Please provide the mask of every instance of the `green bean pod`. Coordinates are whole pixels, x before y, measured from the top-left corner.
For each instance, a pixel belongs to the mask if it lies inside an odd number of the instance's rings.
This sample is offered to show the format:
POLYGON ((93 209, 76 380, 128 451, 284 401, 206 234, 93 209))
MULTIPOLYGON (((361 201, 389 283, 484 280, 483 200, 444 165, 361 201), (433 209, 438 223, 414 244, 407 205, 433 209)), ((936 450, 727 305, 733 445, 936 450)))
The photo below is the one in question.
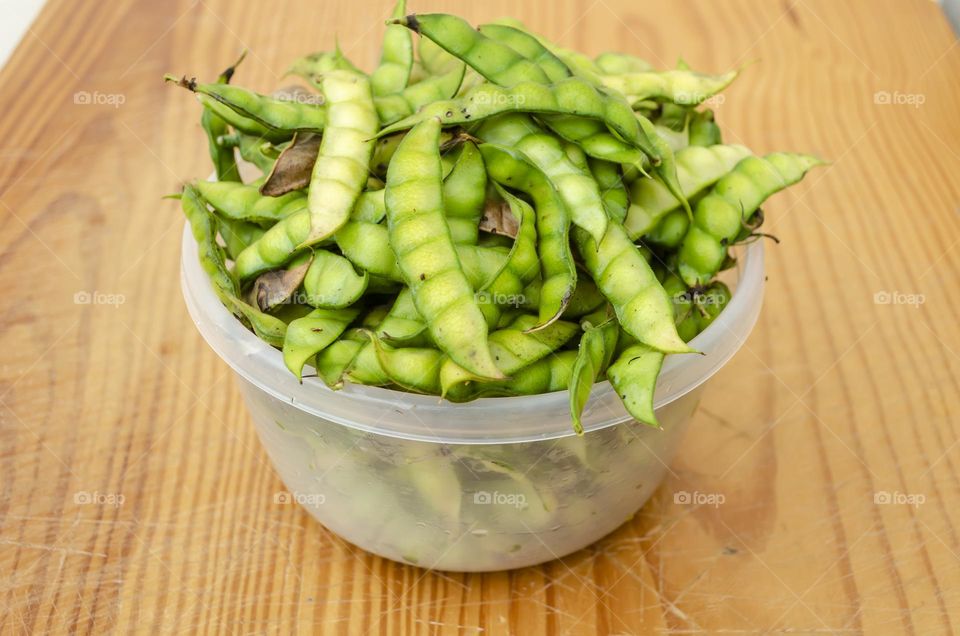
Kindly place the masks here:
POLYGON ((441 75, 430 76, 420 82, 408 86, 400 92, 389 95, 375 96, 374 101, 381 124, 387 126, 413 114, 421 108, 435 101, 451 99, 456 95, 462 84, 465 71, 465 64, 457 60, 457 66, 441 75))
MULTIPOLYGON (((393 94, 401 91, 407 86, 414 60, 413 42, 409 31, 399 26, 388 24, 383 38, 380 62, 377 68, 370 76, 370 83, 373 95, 380 96, 393 94)), ((406 0, 398 0, 392 14, 392 18, 402 18, 406 11, 406 0)))
POLYGON ((336 309, 348 307, 356 302, 366 291, 370 278, 366 270, 358 274, 348 259, 327 250, 318 249, 314 251, 312 260, 303 281, 303 286, 306 293, 306 303, 317 308, 336 309))
POLYGON ((284 340, 287 325, 278 319, 262 312, 239 299, 239 287, 236 280, 227 269, 222 249, 216 240, 218 230, 216 217, 210 213, 198 191, 190 185, 185 185, 180 196, 181 206, 197 242, 199 259, 202 268, 207 274, 219 299, 232 313, 248 324, 260 338, 274 346, 280 346, 284 340))
POLYGON ((372 331, 367 333, 373 348, 377 361, 384 373, 391 383, 411 392, 436 395, 440 392, 439 374, 444 355, 438 350, 431 348, 416 348, 410 347, 394 348, 384 343, 372 331))
POLYGON ((537 38, 521 29, 505 24, 491 23, 478 26, 478 31, 483 35, 512 49, 526 59, 537 64, 549 83, 558 82, 573 76, 572 72, 563 61, 540 42, 537 38))
POLYGON ((653 405, 657 378, 664 360, 664 354, 643 344, 638 343, 625 348, 607 371, 607 376, 630 415, 639 422, 659 428, 660 425, 656 417, 653 405))
POLYGON ((533 201, 536 221, 537 247, 540 263, 542 282, 538 289, 539 326, 546 326, 560 317, 574 293, 578 283, 569 241, 570 215, 554 185, 543 172, 524 155, 514 148, 485 142, 480 146, 489 176, 502 185, 526 193, 533 201))
MULTIPOLYGON (((691 146, 680 151, 676 156, 677 176, 680 190, 686 199, 692 198, 710 186, 734 168, 739 161, 750 155, 750 151, 746 147, 737 145, 718 145, 707 148, 691 146)), ((681 203, 659 178, 639 178, 632 183, 629 194, 630 204, 623 224, 629 236, 634 240, 652 230, 666 214, 680 207, 681 203)))
POLYGON ((254 165, 264 174, 269 174, 273 167, 279 154, 271 143, 258 136, 242 133, 235 133, 224 138, 224 143, 229 143, 236 146, 243 160, 254 165))
POLYGON ((364 192, 359 196, 357 201, 351 214, 351 219, 362 222, 378 224, 384 219, 386 214, 385 197, 385 189, 379 189, 364 192))
POLYGON ((532 164, 541 170, 555 186, 574 223, 585 230, 597 241, 603 238, 608 222, 598 187, 592 176, 570 159, 574 148, 543 132, 528 115, 512 114, 486 121, 477 132, 477 136, 486 142, 509 148, 514 148, 528 158, 532 164))
POLYGON ((482 291, 501 293, 506 287, 506 280, 517 281, 520 285, 516 292, 519 296, 523 288, 537 277, 540 265, 537 252, 536 216, 530 205, 506 191, 501 185, 495 184, 496 189, 507 203, 511 212, 518 219, 518 233, 502 267, 491 281, 482 287, 482 291))
POLYGON ((607 313, 606 307, 584 319, 582 323, 584 331, 579 344, 577 356, 570 378, 568 387, 570 412, 574 430, 578 435, 583 433, 581 416, 595 383, 602 375, 610 361, 616 348, 619 332, 619 326, 607 313))
POLYGON ((278 197, 268 197, 261 195, 257 187, 230 181, 224 182, 196 181, 195 186, 202 196, 222 217, 261 224, 273 224, 306 207, 307 202, 306 195, 301 191, 293 191, 278 197))
POLYGON ((709 75, 687 70, 670 70, 658 72, 641 72, 603 76, 604 85, 635 101, 651 99, 668 100, 677 104, 696 105, 725 89, 739 75, 737 70, 718 75, 709 75))
POLYGON ((431 343, 426 323, 416 308, 410 288, 404 287, 397 296, 393 305, 384 319, 377 328, 377 336, 391 344, 413 347, 431 343))
POLYGON ((360 329, 349 329, 341 337, 319 352, 316 357, 314 364, 318 376, 330 389, 338 389, 342 387, 343 378, 347 370, 362 350, 369 342, 360 329))
POLYGON ((415 14, 391 22, 405 26, 424 37, 428 38, 452 55, 460 59, 489 79, 505 86, 509 86, 526 81, 546 83, 548 78, 538 65, 528 60, 509 47, 482 34, 461 18, 445 14, 415 14), (497 80, 492 79, 487 73, 496 74, 497 80))
POLYGON ((486 195, 487 177, 483 159, 475 144, 469 141, 463 144, 453 168, 443 182, 443 197, 445 216, 454 243, 472 245, 477 243, 479 221, 482 216, 486 195))
POLYGON ((444 126, 464 125, 506 113, 518 112, 560 116, 558 125, 551 116, 544 119, 552 129, 565 126, 569 115, 597 120, 612 130, 624 140, 658 163, 659 155, 647 133, 640 126, 636 116, 628 104, 620 99, 604 93, 578 78, 569 78, 553 84, 544 84, 536 82, 524 82, 507 88, 491 83, 480 84, 459 98, 431 103, 413 115, 405 118, 379 131, 381 136, 407 129, 428 118, 439 118, 444 126))
POLYGON ((307 315, 291 322, 287 328, 282 350, 284 362, 288 369, 302 382, 302 367, 314 356, 335 341, 359 314, 359 309, 315 309, 307 315))
MULTIPOLYGON (((577 324, 564 321, 557 321, 542 329, 532 333, 528 330, 537 325, 536 317, 522 314, 510 327, 495 331, 489 335, 489 347, 498 367, 504 376, 510 375, 556 351, 575 335, 579 328, 577 324)), ((452 401, 457 401, 471 392, 470 386, 476 379, 471 372, 459 365, 452 358, 448 358, 441 366, 440 375, 441 395, 452 401)))
POLYGON ((447 395, 446 400, 453 402, 465 402, 484 397, 504 397, 539 394, 563 390, 567 389, 577 355, 577 351, 560 351, 525 366, 516 372, 507 380, 492 382, 474 382, 458 388, 454 395, 447 395))
POLYGON ((246 89, 227 84, 211 83, 198 83, 194 80, 181 79, 171 75, 166 75, 165 80, 186 88, 198 94, 204 104, 214 108, 215 112, 233 126, 249 134, 260 135, 270 140, 277 138, 288 138, 297 131, 322 133, 327 126, 327 112, 324 106, 297 102, 261 95, 246 89), (224 114, 224 109, 211 106, 213 101, 243 118, 238 121, 224 114), (247 126, 243 120, 255 121, 261 128, 247 126), (253 129, 245 131, 245 127, 253 129))
MULTIPOLYGON (((207 136, 209 152, 213 163, 218 181, 241 181, 237 165, 233 146, 225 143, 223 139, 229 132, 229 127, 226 121, 209 108, 203 107, 201 117, 201 126, 207 136)), ((243 51, 238 60, 220 74, 217 80, 218 83, 225 84, 229 83, 237 67, 244 59, 247 51, 243 51)))
POLYGON ((576 230, 574 235, 583 263, 599 288, 614 308, 622 328, 639 341, 665 353, 687 353, 692 351, 677 334, 670 300, 646 260, 624 231, 621 225, 611 224, 602 242, 598 245, 582 230, 576 230))
POLYGON ((435 343, 452 359, 477 377, 498 379, 504 377, 493 362, 487 342, 487 324, 475 298, 474 291, 463 272, 444 216, 439 145, 441 127, 439 120, 431 119, 420 124, 408 133, 400 145, 387 173, 386 199, 389 239, 405 282, 411 289, 417 309, 426 320, 435 343))
POLYGON ((313 245, 331 236, 347 222, 351 211, 366 182, 373 146, 371 139, 379 127, 368 80, 364 76, 348 71, 331 71, 322 78, 323 91, 328 101, 328 128, 322 139, 319 152, 311 177, 308 198, 310 214, 310 230, 299 246, 313 245))
POLYGON ((762 157, 748 157, 739 162, 734 169, 719 180, 710 193, 698 202, 692 223, 681 246, 679 254, 679 274, 690 287, 699 287, 707 284, 718 272, 727 254, 727 246, 739 233, 745 220, 749 218, 769 196, 801 180, 808 170, 824 163, 816 157, 790 153, 775 153, 762 157))

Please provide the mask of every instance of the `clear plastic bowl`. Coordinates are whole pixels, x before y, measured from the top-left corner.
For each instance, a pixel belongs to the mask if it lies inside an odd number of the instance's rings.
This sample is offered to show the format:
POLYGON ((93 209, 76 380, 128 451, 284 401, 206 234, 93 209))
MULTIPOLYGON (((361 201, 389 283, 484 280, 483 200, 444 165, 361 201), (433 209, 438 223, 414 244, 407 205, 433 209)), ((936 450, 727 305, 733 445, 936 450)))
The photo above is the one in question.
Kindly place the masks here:
POLYGON ((181 284, 188 311, 204 339, 236 373, 259 436, 289 492, 276 494, 278 501, 299 502, 323 525, 356 546, 390 559, 449 571, 489 571, 523 567, 562 557, 595 542, 629 519, 647 500, 661 480, 699 400, 705 382, 733 356, 751 332, 761 308, 764 283, 763 244, 758 241, 742 251, 738 267, 729 274, 733 297, 716 321, 690 344, 703 353, 668 356, 658 381, 655 404, 662 431, 632 421, 608 381, 595 385, 583 418, 584 436, 571 433, 567 392, 504 398, 485 398, 461 405, 442 402, 437 398, 354 384, 333 392, 316 378, 305 378, 302 386, 284 366, 281 354, 243 327, 220 303, 198 261, 195 242, 187 226, 183 234, 181 284))

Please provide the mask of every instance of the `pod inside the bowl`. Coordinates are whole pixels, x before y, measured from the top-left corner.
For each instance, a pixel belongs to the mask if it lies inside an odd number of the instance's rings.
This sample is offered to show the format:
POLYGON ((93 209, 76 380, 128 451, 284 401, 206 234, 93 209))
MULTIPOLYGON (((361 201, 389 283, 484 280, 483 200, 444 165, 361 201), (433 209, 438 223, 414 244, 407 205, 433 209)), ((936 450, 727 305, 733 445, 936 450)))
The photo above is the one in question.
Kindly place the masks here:
POLYGON ((288 490, 278 501, 301 504, 323 525, 347 541, 386 558, 433 569, 456 571, 493 571, 528 566, 562 557, 594 542, 623 524, 646 502, 662 478, 698 402, 702 387, 661 408, 657 414, 665 428, 656 430, 631 421, 575 436, 507 444, 457 444, 405 439, 350 428, 313 416, 241 379, 242 389, 262 442, 288 490))

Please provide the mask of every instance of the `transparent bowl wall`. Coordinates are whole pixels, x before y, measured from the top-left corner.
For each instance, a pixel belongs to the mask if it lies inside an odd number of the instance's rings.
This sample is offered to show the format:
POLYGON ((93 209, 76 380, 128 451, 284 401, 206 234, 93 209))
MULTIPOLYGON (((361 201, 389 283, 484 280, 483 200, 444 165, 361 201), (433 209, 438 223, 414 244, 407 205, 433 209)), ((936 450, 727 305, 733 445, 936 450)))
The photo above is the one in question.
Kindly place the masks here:
POLYGON ((204 339, 236 373, 259 436, 289 492, 277 494, 280 500, 299 503, 323 525, 351 543, 389 559, 450 571, 487 571, 524 567, 564 556, 602 538, 632 516, 656 489, 696 408, 705 382, 733 356, 754 326, 761 306, 764 282, 762 241, 741 250, 738 268, 726 274, 734 297, 715 322, 690 343, 703 354, 668 356, 658 382, 655 404, 662 431, 632 421, 608 381, 595 385, 583 419, 585 434, 577 437, 570 429, 567 392, 508 398, 487 398, 456 406, 432 397, 352 384, 333 392, 315 378, 306 378, 301 386, 283 364, 281 354, 248 331, 221 305, 197 260, 197 247, 188 228, 184 228, 181 281, 187 308, 204 339))

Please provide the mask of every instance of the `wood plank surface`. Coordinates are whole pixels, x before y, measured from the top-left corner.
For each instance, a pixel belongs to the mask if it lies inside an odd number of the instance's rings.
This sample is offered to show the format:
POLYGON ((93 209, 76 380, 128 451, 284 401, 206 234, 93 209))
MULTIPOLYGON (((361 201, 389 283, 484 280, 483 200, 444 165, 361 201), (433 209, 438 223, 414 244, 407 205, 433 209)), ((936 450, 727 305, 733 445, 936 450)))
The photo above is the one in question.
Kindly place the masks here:
POLYGON ((611 537, 561 561, 514 572, 479 575, 432 573, 372 557, 326 531, 301 510, 272 500, 282 486, 257 440, 230 371, 202 341, 185 311, 179 289, 180 211, 161 196, 210 171, 195 101, 160 81, 164 71, 212 77, 245 46, 251 52, 237 79, 246 86, 270 91, 294 56, 332 46, 335 32, 348 56, 369 69, 375 61, 388 2, 54 1, 50 1, 0 75, 0 476, 0 633, 130 632, 454 634, 828 633, 931 634, 960 632, 960 328, 960 47, 936 4, 925 0, 694 0, 668 3, 630 0, 491 2, 413 1, 415 11, 455 11, 475 23, 511 14, 555 40, 592 54, 617 48, 671 67, 680 56, 697 69, 721 71, 753 60, 716 109, 727 138, 762 152, 785 149, 815 152, 833 162, 767 206, 768 227, 783 242, 769 246, 767 299, 758 327, 736 358, 713 379, 667 479, 648 505, 611 537), (674 502, 675 491, 723 494, 722 506, 691 506, 674 502))

